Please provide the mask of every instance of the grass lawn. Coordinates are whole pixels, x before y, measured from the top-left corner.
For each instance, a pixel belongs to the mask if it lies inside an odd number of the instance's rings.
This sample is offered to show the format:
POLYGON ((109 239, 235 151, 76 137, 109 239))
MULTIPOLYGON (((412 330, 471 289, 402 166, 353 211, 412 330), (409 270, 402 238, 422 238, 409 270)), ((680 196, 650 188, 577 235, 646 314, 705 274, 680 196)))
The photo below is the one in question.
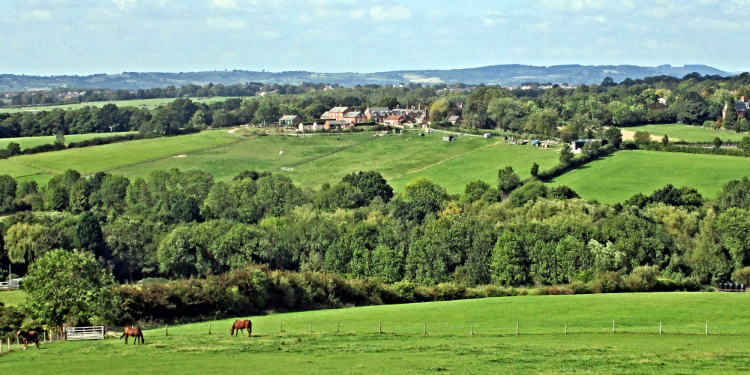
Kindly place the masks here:
MULTIPOLYGON (((100 108, 109 103, 117 105, 119 107, 124 107, 129 106, 142 108, 153 109, 161 105, 164 105, 176 99, 173 98, 158 98, 154 99, 143 99, 93 102, 83 103, 47 106, 25 107, 13 108, 15 107, 0 107, 0 113, 11 113, 34 110, 41 111, 50 111, 54 109, 70 110, 79 109, 87 106, 100 108)), ((209 98, 188 98, 195 102, 207 103, 227 100, 232 97, 213 97, 209 98)))
POLYGON ((726 141, 738 141, 749 134, 745 133, 738 133, 721 130, 716 130, 700 126, 692 126, 680 124, 661 124, 659 125, 646 125, 644 126, 621 128, 625 131, 644 131, 648 132, 653 136, 658 136, 660 140, 665 134, 671 139, 678 139, 687 142, 711 142, 714 138, 718 137, 726 141))
MULTIPOLYGON (((6 149, 9 142, 15 142, 19 144, 22 150, 28 148, 38 146, 44 144, 51 144, 55 142, 55 136, 42 136, 38 137, 29 137, 7 138, 0 138, 0 149, 6 149)), ((65 135, 65 143, 67 144, 95 138, 129 134, 138 132, 116 132, 112 133, 95 133, 81 134, 65 135)))
POLYGON ((544 149, 528 145, 518 146, 509 145, 503 142, 462 155, 456 158, 443 161, 413 173, 408 173, 388 181, 396 191, 402 190, 405 185, 412 180, 419 177, 426 177, 447 189, 449 193, 454 194, 463 193, 466 184, 472 181, 481 180, 493 186, 496 185, 498 169, 511 165, 521 178, 530 177, 530 169, 534 162, 540 165, 540 170, 551 168, 558 163, 559 156, 558 149, 544 149))
POLYGON ((11 291, 0 291, 0 301, 6 306, 19 306, 23 304, 26 299, 26 295, 24 291, 18 290, 11 291))
POLYGON ((621 202, 638 193, 649 194, 669 183, 677 187, 688 186, 696 188, 707 199, 714 198, 726 182, 750 175, 750 160, 746 158, 716 155, 706 155, 644 151, 621 151, 612 155, 588 164, 582 168, 567 173, 551 181, 552 185, 567 185, 577 192, 583 199, 594 199, 607 203, 621 202))
POLYGON ((145 331, 146 345, 138 347, 114 340, 44 344, 41 350, 16 351, 2 356, 0 370, 11 369, 15 372, 96 373, 246 373, 250 371, 264 373, 426 373, 439 372, 462 373, 693 373, 700 372, 745 373, 750 370, 750 359, 744 346, 750 333, 750 314, 745 307, 750 300, 750 295, 737 293, 648 293, 563 296, 531 296, 327 310, 252 317, 254 337, 228 337, 232 319, 210 322, 213 335, 208 334, 209 322, 170 327, 166 337, 163 328, 145 331), (657 334, 660 320, 664 325, 664 335, 657 334), (617 322, 617 334, 612 333, 612 319, 617 322), (520 336, 515 336, 516 322, 520 322, 520 336), (711 336, 704 335, 707 320, 711 336), (378 334, 378 323, 382 323, 383 334, 378 334), (568 325, 568 335, 563 334, 565 321, 568 325), (278 333, 280 321, 286 333, 278 333), (475 336, 469 335, 473 322, 475 336), (428 335, 422 335, 426 322, 428 335), (338 321, 341 333, 335 334, 338 321), (62 367, 59 358, 66 358, 62 367))
POLYGON ((60 173, 68 169, 74 169, 84 174, 90 174, 100 171, 105 171, 131 164, 166 158, 184 153, 217 146, 243 139, 227 133, 225 129, 180 136, 131 141, 98 146, 19 156, 0 161, 0 174, 8 173, 15 177, 32 178, 43 184, 56 173, 60 173), (46 172, 47 174, 29 176, 30 171, 46 172))

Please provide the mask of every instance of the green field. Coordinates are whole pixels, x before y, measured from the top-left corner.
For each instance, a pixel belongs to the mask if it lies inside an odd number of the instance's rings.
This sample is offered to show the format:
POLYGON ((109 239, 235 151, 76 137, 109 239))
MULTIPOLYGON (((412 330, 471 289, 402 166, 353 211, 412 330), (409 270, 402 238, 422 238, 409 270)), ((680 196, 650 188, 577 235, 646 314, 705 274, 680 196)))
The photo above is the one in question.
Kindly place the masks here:
POLYGON ((0 174, 7 173, 22 180, 31 179, 43 184, 56 174, 72 168, 89 175, 103 170, 132 178, 147 176, 151 171, 178 168, 182 170, 203 170, 209 172, 218 180, 229 180, 243 170, 270 171, 285 174, 302 186, 317 189, 325 182, 336 183, 347 173, 365 170, 376 170, 393 183, 397 190, 416 177, 429 177, 447 188, 452 193, 462 192, 465 184, 473 180, 482 179, 491 184, 495 183, 498 168, 511 164, 523 177, 528 176, 531 164, 536 161, 544 168, 554 165, 557 158, 556 151, 528 146, 511 146, 502 141, 473 136, 457 137, 455 142, 443 142, 441 136, 433 134, 422 137, 405 135, 377 137, 372 133, 359 133, 332 135, 246 137, 230 134, 224 129, 183 136, 132 141, 107 145, 14 157, 0 162, 0 174))
POLYGON ((663 124, 661 125, 649 125, 634 127, 622 128, 626 131, 645 131, 657 136, 661 139, 665 134, 672 140, 681 140, 687 142, 704 142, 708 143, 714 140, 714 138, 718 137, 726 141, 738 141, 749 134, 745 133, 739 133, 720 130, 716 130, 700 126, 691 126, 680 124, 663 124))
MULTIPOLYGON (((155 99, 146 99, 124 100, 93 102, 59 105, 24 107, 0 107, 0 113, 12 113, 26 111, 49 111, 55 109, 72 110, 82 108, 86 106, 102 108, 101 107, 110 103, 117 105, 119 107, 125 107, 127 106, 152 109, 170 102, 175 98, 157 98, 155 99)), ((208 98, 188 98, 195 102, 207 103, 227 100, 232 97, 212 97, 208 98)))
POLYGON ((23 291, 17 290, 11 291, 0 291, 0 301, 6 306, 19 306, 23 304, 26 299, 26 295, 23 291))
POLYGON ((434 373, 563 373, 578 372, 601 373, 745 373, 750 370, 750 360, 745 343, 750 335, 750 312, 746 309, 750 295, 737 293, 647 293, 562 296, 529 296, 327 310, 252 317, 254 337, 228 337, 232 319, 211 322, 211 336, 208 322, 170 327, 166 337, 164 328, 145 331, 146 346, 125 345, 117 340, 43 344, 41 350, 16 351, 1 357, 0 369, 22 373, 249 373, 434 373), (612 320, 617 323, 617 333, 612 333, 612 320), (659 335, 659 322, 663 323, 664 334, 659 335), (515 335, 517 321, 520 325, 520 336, 515 335), (705 336, 706 321, 711 335, 705 336), (286 333, 278 333, 280 322, 286 333), (567 321, 568 335, 562 334, 567 321), (379 323, 384 333, 378 335, 379 323), (475 335, 470 335, 472 322, 475 335), (335 334, 338 321, 340 333, 335 334), (427 323, 427 335, 422 334, 427 323))
POLYGON ((715 197, 726 182, 750 175, 750 162, 747 158, 716 155, 706 155, 643 151, 622 151, 590 163, 579 169, 571 171, 553 180, 552 185, 567 185, 577 192, 583 199, 595 199, 601 202, 610 203, 621 202, 638 193, 648 194, 670 183, 676 187, 688 186, 696 188, 707 199, 715 197))
MULTIPOLYGON (((55 142, 55 136, 40 136, 38 137, 29 137, 7 138, 0 138, 0 149, 6 149, 9 142, 15 142, 19 144, 22 150, 28 148, 46 144, 51 144, 55 142)), ((112 133, 95 133, 81 134, 65 135, 65 141, 66 145, 73 142, 77 142, 95 138, 129 134, 138 133, 136 132, 116 132, 112 133)))

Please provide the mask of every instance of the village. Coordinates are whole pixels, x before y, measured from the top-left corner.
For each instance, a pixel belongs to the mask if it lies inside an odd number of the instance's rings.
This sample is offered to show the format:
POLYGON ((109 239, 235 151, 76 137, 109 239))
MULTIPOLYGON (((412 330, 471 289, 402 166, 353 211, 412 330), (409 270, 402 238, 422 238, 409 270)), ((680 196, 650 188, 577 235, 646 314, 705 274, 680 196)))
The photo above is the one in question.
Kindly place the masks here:
MULTIPOLYGON (((322 114, 320 119, 310 122, 304 122, 302 117, 298 115, 285 115, 280 118, 278 125, 296 130, 300 132, 305 132, 323 130, 348 130, 355 126, 363 124, 374 125, 380 124, 399 127, 407 124, 413 127, 417 125, 425 127, 430 123, 427 111, 419 106, 413 106, 409 108, 368 107, 364 112, 348 107, 334 107, 322 114)), ((443 120, 454 126, 460 125, 462 121, 461 116, 452 115, 443 120)))

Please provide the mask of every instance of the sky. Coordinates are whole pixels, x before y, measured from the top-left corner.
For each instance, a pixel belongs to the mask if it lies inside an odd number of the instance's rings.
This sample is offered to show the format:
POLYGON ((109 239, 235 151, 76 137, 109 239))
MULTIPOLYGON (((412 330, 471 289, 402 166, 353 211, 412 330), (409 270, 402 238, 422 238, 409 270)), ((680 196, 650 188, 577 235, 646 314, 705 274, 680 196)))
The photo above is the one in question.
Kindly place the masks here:
POLYGON ((747 34, 743 22, 750 7, 750 0, 443 0, 387 1, 383 0, 0 0, 0 74, 54 75, 135 72, 178 72, 233 69, 262 71, 375 72, 395 70, 468 68, 500 64, 554 65, 567 64, 600 65, 633 64, 642 66, 704 64, 728 71, 748 71, 747 34))

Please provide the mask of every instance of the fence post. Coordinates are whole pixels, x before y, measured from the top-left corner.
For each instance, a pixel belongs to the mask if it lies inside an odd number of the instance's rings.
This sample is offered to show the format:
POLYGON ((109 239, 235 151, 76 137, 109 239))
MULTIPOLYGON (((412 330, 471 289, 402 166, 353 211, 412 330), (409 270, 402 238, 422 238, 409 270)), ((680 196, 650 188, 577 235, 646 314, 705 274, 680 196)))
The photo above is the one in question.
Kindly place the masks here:
POLYGON ((310 323, 309 326, 309 333, 312 333, 312 323, 310 323))
POLYGON ((209 331, 208 333, 210 336, 211 332, 211 323, 209 323, 209 331))
POLYGON ((424 334, 425 335, 427 334, 426 323, 424 323, 424 332, 423 330, 424 334))
POLYGON ((564 334, 567 335, 567 322, 565 322, 565 327, 564 334))
POLYGON ((659 334, 662 334, 662 323, 660 320, 659 334))
POLYGON ((166 324, 165 327, 165 335, 168 336, 168 324, 166 324))
POLYGON ((18 336, 16 336, 16 337, 16 341, 17 349, 20 345, 18 336))
POLYGON ((613 322, 613 326, 612 324, 613 333, 616 333, 616 327, 614 319, 613 322))
POLYGON ((706 321, 706 326, 705 331, 707 336, 709 334, 708 331, 708 324, 706 321))
POLYGON ((474 334, 474 323, 471 323, 471 336, 475 335, 474 334))
POLYGON ((382 334, 382 322, 379 322, 379 334, 382 334))
POLYGON ((283 333, 283 322, 280 322, 280 333, 283 333))
POLYGON ((339 333, 340 331, 340 323, 341 322, 337 321, 337 328, 336 333, 339 333))
POLYGON ((519 335, 520 331, 520 324, 518 321, 517 324, 516 335, 519 335))

